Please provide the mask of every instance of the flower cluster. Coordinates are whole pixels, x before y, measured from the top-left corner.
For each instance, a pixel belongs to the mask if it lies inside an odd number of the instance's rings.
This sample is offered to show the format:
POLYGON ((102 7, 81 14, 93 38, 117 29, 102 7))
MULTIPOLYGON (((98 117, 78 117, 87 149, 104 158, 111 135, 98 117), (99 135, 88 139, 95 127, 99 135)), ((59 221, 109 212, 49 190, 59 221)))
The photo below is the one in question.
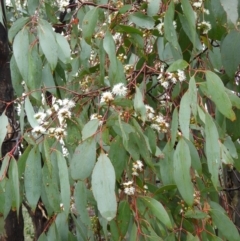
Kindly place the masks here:
POLYGON ((209 22, 203 21, 197 24, 197 28, 202 31, 203 34, 207 34, 211 29, 211 24, 209 22))
MULTIPOLYGON (((59 7, 59 11, 64 12, 66 7, 69 5, 69 1, 67 0, 57 0, 57 4, 59 7)), ((68 9, 67 10, 69 13, 68 9)))
POLYGON ((168 89, 168 88, 171 83, 176 85, 177 81, 182 82, 185 80, 186 80, 186 76, 183 70, 177 70, 177 72, 173 73, 169 72, 165 72, 161 70, 163 69, 161 69, 160 75, 159 73, 158 79, 161 85, 166 89, 168 89))
POLYGON ((101 96, 100 103, 104 103, 108 104, 114 100, 114 95, 117 96, 121 97, 125 97, 127 94, 127 89, 123 83, 119 83, 115 85, 114 86, 112 90, 112 93, 111 91, 107 91, 103 92, 101 96))
POLYGON ((51 108, 46 110, 44 113, 44 111, 40 111, 34 115, 34 117, 37 121, 39 125, 35 127, 32 129, 32 133, 36 136, 42 135, 43 134, 47 134, 54 137, 59 140, 61 140, 66 134, 66 130, 65 132, 66 126, 66 119, 70 119, 71 117, 71 110, 75 105, 75 104, 72 100, 66 99, 61 100, 57 100, 53 97, 53 103, 51 108), (58 126, 56 127, 50 127, 50 123, 49 122, 51 116, 52 118, 57 117, 58 121, 58 126))
POLYGON ((133 165, 132 172, 133 170, 132 175, 134 176, 138 176, 140 171, 141 173, 143 170, 144 165, 143 164, 141 160, 138 160, 134 162, 133 165))
POLYGON ((124 191, 125 194, 130 195, 134 195, 135 191, 135 187, 133 185, 133 181, 130 181, 123 183, 124 191))
POLYGON ((169 124, 160 113, 159 115, 158 115, 152 119, 152 121, 151 128, 154 129, 160 133, 160 132, 163 133, 167 133, 167 132, 169 128, 169 124))

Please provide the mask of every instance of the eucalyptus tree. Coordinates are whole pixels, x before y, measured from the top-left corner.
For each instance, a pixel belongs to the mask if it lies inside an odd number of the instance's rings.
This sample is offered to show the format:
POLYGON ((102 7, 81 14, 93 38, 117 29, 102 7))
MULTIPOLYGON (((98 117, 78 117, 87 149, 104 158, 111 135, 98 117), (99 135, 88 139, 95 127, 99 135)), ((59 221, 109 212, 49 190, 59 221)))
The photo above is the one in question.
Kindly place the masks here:
MULTIPOLYGON (((184 0, 112 1, 104 0, 86 1, 34 0, 16 1, 6 1, 6 14, 9 31, 9 42, 12 50, 10 68, 15 97, 4 102, 9 106, 15 103, 17 126, 14 130, 14 147, 2 156, 2 165, 0 175, 0 210, 3 222, 11 209, 19 217, 22 204, 26 206, 32 218, 36 231, 35 238, 41 241, 50 240, 207 240, 239 240, 240 217, 239 198, 240 177, 239 173, 240 133, 239 66, 240 62, 239 5, 237 0, 184 0), (17 151, 21 154, 16 162, 13 153, 17 151)), ((0 144, 7 142, 8 134, 5 121, 0 121, 0 144)), ((1 120, 7 120, 5 113, 1 112, 1 120)))

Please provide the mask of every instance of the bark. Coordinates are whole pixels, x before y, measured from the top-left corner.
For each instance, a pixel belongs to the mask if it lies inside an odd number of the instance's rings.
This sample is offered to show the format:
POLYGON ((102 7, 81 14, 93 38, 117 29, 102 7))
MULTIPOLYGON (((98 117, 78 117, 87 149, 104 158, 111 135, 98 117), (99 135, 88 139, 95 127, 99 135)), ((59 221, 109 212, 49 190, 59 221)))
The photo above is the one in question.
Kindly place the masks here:
MULTIPOLYGON (((4 111, 9 120, 8 136, 2 146, 1 152, 2 156, 3 156, 12 150, 16 143, 13 140, 17 134, 14 130, 13 126, 15 125, 13 101, 13 91, 10 72, 9 59, 9 51, 7 30, 3 24, 4 23, 0 23, 0 116, 4 111)), ((23 229, 24 231, 24 226, 22 214, 22 210, 20 207, 19 213, 19 217, 17 217, 17 213, 15 210, 11 210, 5 220, 5 237, 1 237, 1 240, 8 241, 24 241, 23 229)), ((1 9, 3 16, 3 20, 5 15, 4 8, 4 2, 5 1, 1 0, 1 9)))

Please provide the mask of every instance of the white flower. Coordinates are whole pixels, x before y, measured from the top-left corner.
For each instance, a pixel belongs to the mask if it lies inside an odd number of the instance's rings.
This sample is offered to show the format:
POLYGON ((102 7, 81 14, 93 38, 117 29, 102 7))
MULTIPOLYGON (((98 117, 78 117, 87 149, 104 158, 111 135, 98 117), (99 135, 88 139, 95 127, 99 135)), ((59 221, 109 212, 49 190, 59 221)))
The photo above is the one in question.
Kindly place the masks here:
POLYGON ((100 98, 100 103, 108 103, 114 100, 114 98, 111 92, 109 91, 105 91, 107 92, 102 93, 101 100, 100 98))
POLYGON ((129 181, 122 184, 125 186, 131 186, 133 183, 133 181, 129 181))
POLYGON ((177 80, 174 76, 171 80, 173 84, 176 84, 177 80))
POLYGON ((173 21, 173 25, 175 29, 177 28, 177 24, 176 21, 173 21))
POLYGON ((157 115, 154 121, 160 124, 165 122, 163 117, 161 115, 157 115))
POLYGON ((160 35, 163 35, 164 33, 164 21, 163 23, 161 19, 160 21, 161 21, 156 27, 160 35))
POLYGON ((166 89, 169 87, 169 82, 167 81, 165 81, 160 84, 166 89))
POLYGON ((68 117, 70 120, 71 116, 71 112, 66 108, 61 108, 58 112, 58 114, 57 114, 59 118, 67 119, 68 117))
POLYGON ((203 12, 207 15, 211 14, 210 13, 208 9, 203 9, 203 12))
POLYGON ((46 113, 43 112, 39 112, 34 115, 35 120, 36 118, 38 122, 41 123, 42 123, 46 116, 46 113))
POLYGON ((131 186, 132 187, 128 187, 124 188, 124 193, 128 195, 134 195, 135 192, 135 188, 131 186))
POLYGON ((53 111, 51 109, 47 109, 46 113, 48 114, 46 115, 50 115, 48 116, 52 115, 53 111))
POLYGON ((197 27, 198 25, 198 29, 202 30, 203 34, 207 34, 210 29, 211 31, 211 24, 209 22, 203 21, 204 22, 198 23, 197 27))
POLYGON ((123 83, 119 83, 115 85, 114 86, 112 90, 112 93, 118 96, 120 96, 125 97, 127 93, 127 89, 124 85, 123 83))
POLYGON ((142 161, 141 160, 137 160, 136 163, 138 165, 138 169, 141 171, 142 171, 144 166, 142 161))
POLYGON ((53 107, 54 111, 58 111, 59 109, 59 105, 57 104, 53 104, 52 109, 53 107))
POLYGON ((139 176, 138 172, 133 168, 132 171, 133 169, 132 175, 135 176, 139 176))
POLYGON ((43 127, 41 126, 37 126, 32 129, 32 133, 40 134, 44 134, 46 131, 47 130, 43 127))
POLYGON ((67 99, 63 99, 62 104, 65 108, 70 109, 71 109, 75 106, 75 102, 71 100, 67 99))
POLYGON ((97 119, 98 119, 98 115, 99 114, 95 113, 90 116, 90 120, 97 119))
POLYGON ((194 2, 192 6, 198 8, 200 8, 201 7, 203 2, 202 1, 202 0, 197 1, 199 2, 194 2))
POLYGON ((63 128, 59 127, 57 127, 56 129, 55 127, 54 134, 56 138, 61 138, 65 136, 66 134, 65 130, 63 128))
POLYGON ((155 123, 151 124, 150 128, 151 126, 151 128, 157 130, 155 131, 160 132, 160 130, 161 130, 159 125, 157 124, 153 124, 155 123))
POLYGON ((154 118, 154 114, 155 112, 153 108, 148 105, 145 105, 147 117, 149 121, 150 120, 154 118))
POLYGON ((177 70, 178 78, 180 82, 181 82, 187 79, 186 78, 184 71, 180 70, 177 70))

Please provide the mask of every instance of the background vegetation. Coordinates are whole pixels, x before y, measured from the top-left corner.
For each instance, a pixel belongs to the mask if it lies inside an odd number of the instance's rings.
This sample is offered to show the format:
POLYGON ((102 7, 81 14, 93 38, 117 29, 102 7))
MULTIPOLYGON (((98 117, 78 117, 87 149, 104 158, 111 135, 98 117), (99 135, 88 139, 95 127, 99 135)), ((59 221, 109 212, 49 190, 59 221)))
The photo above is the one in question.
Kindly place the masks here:
MULTIPOLYGON (((20 213, 22 204, 26 206, 35 227, 35 239, 40 241, 51 240, 130 240, 163 240, 167 241, 180 240, 223 240, 236 241, 240 239, 238 230, 240 226, 239 178, 240 132, 239 66, 240 62, 239 1, 209 0, 186 0, 110 1, 106 0, 86 1, 55 1, 41 0, 15 1, 6 2, 7 23, 9 27, 9 40, 12 50, 10 65, 13 87, 16 95, 14 102, 16 109, 17 121, 14 129, 15 137, 12 151, 3 156, 0 174, 0 207, 3 237, 4 233, 3 223, 10 211, 20 213), (17 161, 14 157, 16 151, 21 152, 17 161)), ((6 127, 8 119, 3 112, 0 117, 0 145, 12 138, 6 127)))

